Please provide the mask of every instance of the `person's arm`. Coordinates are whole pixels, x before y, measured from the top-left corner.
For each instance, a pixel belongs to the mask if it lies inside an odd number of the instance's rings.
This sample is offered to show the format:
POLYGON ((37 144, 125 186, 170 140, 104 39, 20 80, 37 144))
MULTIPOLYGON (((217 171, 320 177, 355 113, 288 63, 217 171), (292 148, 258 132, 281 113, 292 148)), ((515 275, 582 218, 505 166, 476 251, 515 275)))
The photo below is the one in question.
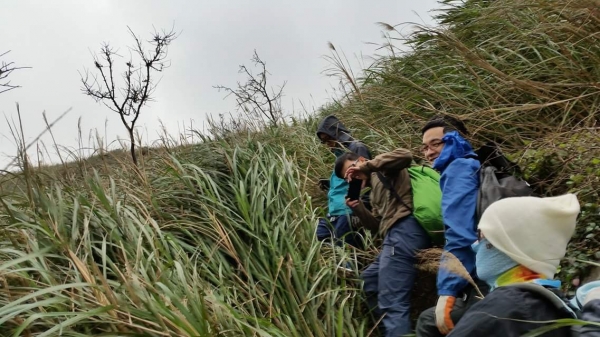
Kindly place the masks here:
POLYGON ((379 230, 380 218, 376 209, 375 208, 371 211, 368 210, 360 200, 352 200, 354 201, 347 200, 347 205, 351 208, 353 212, 360 220, 360 226, 372 231, 376 232, 379 230))
MULTIPOLYGON (((445 169, 439 182, 442 192, 442 214, 445 227, 445 233, 446 243, 444 247, 444 253, 452 253, 462 264, 471 276, 475 268, 475 255, 470 246, 477 240, 476 225, 476 209, 479 184, 478 172, 479 164, 476 160, 468 159, 457 159, 445 169)), ((437 278, 437 288, 439 296, 449 296, 456 297, 467 284, 467 280, 456 273, 440 267, 437 278)))
POLYGON ((375 172, 389 172, 398 171, 410 167, 413 158, 411 153, 408 149, 399 148, 393 151, 381 154, 372 159, 367 161, 359 167, 360 170, 368 174, 375 172))

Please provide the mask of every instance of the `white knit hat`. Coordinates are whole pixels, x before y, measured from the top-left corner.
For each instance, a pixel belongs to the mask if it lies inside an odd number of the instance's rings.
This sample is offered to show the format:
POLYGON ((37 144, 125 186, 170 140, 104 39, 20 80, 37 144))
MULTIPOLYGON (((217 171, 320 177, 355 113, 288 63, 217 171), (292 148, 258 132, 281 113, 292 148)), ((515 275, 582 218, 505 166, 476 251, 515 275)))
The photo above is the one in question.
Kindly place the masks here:
POLYGON ((567 244, 574 232, 576 224, 576 219, 580 210, 579 202, 574 194, 567 194, 562 196, 545 198, 529 197, 518 197, 502 199, 491 204, 484 212, 479 223, 479 228, 487 240, 495 247, 507 255, 516 262, 552 280, 561 260, 565 256, 567 244))

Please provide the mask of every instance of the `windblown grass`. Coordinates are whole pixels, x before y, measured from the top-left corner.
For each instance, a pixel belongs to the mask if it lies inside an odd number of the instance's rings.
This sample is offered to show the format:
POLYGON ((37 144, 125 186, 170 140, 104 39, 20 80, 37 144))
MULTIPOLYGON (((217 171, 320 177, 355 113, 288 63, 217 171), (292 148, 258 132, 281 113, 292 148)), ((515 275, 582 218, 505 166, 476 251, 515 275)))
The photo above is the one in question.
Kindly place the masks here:
POLYGON ((422 270, 431 272, 431 273, 436 274, 439 269, 444 269, 468 281, 474 288, 482 299, 484 296, 475 281, 460 261, 455 255, 440 248, 432 248, 430 249, 423 250, 417 253, 417 257, 419 261, 418 268, 422 270))
MULTIPOLYGON (((324 109, 355 125, 362 125, 360 136, 373 148, 385 150, 398 146, 410 147, 418 157, 420 128, 429 117, 444 112, 464 119, 471 133, 471 140, 475 146, 491 140, 500 143, 505 154, 520 164, 525 177, 539 195, 557 195, 576 191, 583 208, 577 232, 569 250, 569 257, 588 258, 600 249, 600 242, 594 236, 600 223, 600 149, 597 145, 600 139, 600 86, 598 80, 600 76, 600 2, 596 0, 573 1, 545 0, 458 1, 446 0, 447 9, 440 11, 437 17, 442 26, 432 28, 417 26, 412 34, 404 36, 391 25, 383 25, 389 37, 389 44, 380 49, 389 53, 379 56, 358 80, 361 94, 348 95, 342 103, 330 105, 324 109), (401 51, 393 43, 404 43, 411 47, 409 51, 401 51)), ((561 274, 567 281, 579 273, 581 265, 576 262, 564 264, 561 274)))
POLYGON ((301 176, 287 155, 256 143, 257 148, 252 150, 238 147, 223 151, 221 161, 227 163, 228 175, 167 156, 161 158, 164 169, 155 175, 138 177, 102 177, 96 174, 87 177, 84 185, 74 189, 58 181, 51 186, 32 186, 32 198, 11 196, 2 199, 5 210, 2 214, 3 228, 0 256, 0 274, 3 291, 0 296, 1 322, 10 335, 51 335, 60 331, 72 335, 125 334, 196 336, 234 335, 317 336, 362 336, 365 332, 356 328, 365 324, 364 319, 353 315, 359 308, 357 282, 338 275, 336 264, 351 257, 342 250, 329 250, 335 257, 325 258, 320 244, 314 241, 313 230, 317 215, 309 197, 304 191, 301 176))
MULTIPOLYGON (((196 145, 165 138, 162 146, 148 150, 136 171, 120 153, 102 151, 88 160, 78 160, 55 167, 33 166, 23 148, 18 156, 22 171, 5 174, 0 178, 0 321, 3 333, 12 336, 91 336, 368 336, 376 333, 361 299, 358 271, 374 257, 375 251, 359 252, 322 246, 313 239, 316 220, 324 211, 326 196, 317 187, 318 178, 330 176, 333 156, 317 142, 314 132, 319 116, 308 116, 275 128, 256 123, 213 124, 212 133, 196 145), (346 261, 353 261, 356 269, 349 273, 338 272, 346 261)), ((418 158, 419 128, 425 119, 439 112, 465 118, 476 145, 486 140, 500 141, 505 152, 523 167, 525 176, 543 196, 577 191, 582 205, 582 214, 561 275, 566 281, 581 272, 579 262, 600 249, 596 234, 599 229, 600 154, 597 113, 600 109, 600 17, 598 0, 567 1, 543 0, 446 1, 447 9, 438 14, 439 28, 421 27, 405 38, 388 25, 387 55, 378 56, 375 63, 360 74, 347 70, 344 55, 335 49, 331 59, 345 87, 342 99, 322 108, 319 114, 336 113, 376 154, 400 146, 413 149, 418 158), (393 43, 407 42, 412 49, 407 52, 399 51, 393 43)))

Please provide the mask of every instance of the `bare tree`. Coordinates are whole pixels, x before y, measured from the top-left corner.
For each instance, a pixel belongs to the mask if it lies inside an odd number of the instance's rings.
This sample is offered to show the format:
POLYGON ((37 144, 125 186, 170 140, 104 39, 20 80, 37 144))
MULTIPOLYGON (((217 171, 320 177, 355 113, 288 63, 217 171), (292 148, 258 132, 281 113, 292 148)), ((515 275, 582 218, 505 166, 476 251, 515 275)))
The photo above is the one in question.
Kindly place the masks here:
MULTIPOLYGON (((20 86, 11 84, 10 80, 7 80, 8 76, 15 70, 30 68, 31 67, 15 67, 14 62, 10 62, 0 61, 0 94, 10 90, 21 87, 20 86)), ((0 59, 9 53, 10 53, 10 50, 0 54, 0 59)))
POLYGON ((134 45, 129 48, 129 59, 121 64, 125 68, 121 75, 121 81, 117 77, 117 58, 123 57, 117 51, 107 43, 103 44, 98 55, 94 55, 94 65, 96 73, 91 76, 89 70, 85 70, 85 75, 80 74, 82 83, 82 89, 83 93, 94 98, 98 102, 103 104, 112 111, 118 113, 128 133, 131 145, 130 150, 133 162, 137 166, 137 158, 135 150, 135 144, 134 129, 142 108, 153 100, 153 94, 157 84, 156 76, 170 65, 166 58, 168 53, 168 47, 176 38, 175 30, 158 32, 154 32, 151 40, 146 41, 150 46, 149 50, 145 50, 145 46, 141 39, 128 27, 129 32, 134 40, 134 45), (137 62, 133 61, 135 54, 137 62))
POLYGON ((246 75, 247 79, 245 84, 238 82, 236 88, 232 88, 219 85, 214 87, 220 90, 227 92, 227 96, 232 95, 236 98, 236 101, 238 110, 256 118, 265 118, 273 125, 277 125, 283 118, 281 106, 281 100, 286 81, 276 91, 272 87, 268 88, 267 77, 269 74, 266 69, 266 63, 260 58, 255 50, 251 60, 259 70, 259 73, 255 75, 244 65, 240 65, 239 73, 246 75))

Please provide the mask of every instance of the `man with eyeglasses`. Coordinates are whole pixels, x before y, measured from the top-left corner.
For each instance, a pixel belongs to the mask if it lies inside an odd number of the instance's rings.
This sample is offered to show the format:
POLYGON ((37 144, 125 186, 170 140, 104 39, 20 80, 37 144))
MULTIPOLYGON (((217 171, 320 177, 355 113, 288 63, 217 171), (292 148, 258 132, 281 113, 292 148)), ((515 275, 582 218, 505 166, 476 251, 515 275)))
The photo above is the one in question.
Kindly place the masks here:
MULTIPOLYGON (((353 246, 358 247, 362 247, 362 241, 359 235, 355 235, 356 230, 353 227, 353 212, 346 204, 345 197, 348 191, 349 184, 342 178, 337 177, 333 171, 328 184, 328 211, 327 218, 321 218, 317 224, 316 235, 318 240, 322 241, 333 237, 335 243, 338 244, 344 242, 353 246)), ((348 151, 370 160, 371 155, 366 146, 361 142, 353 138, 350 132, 335 115, 330 115, 323 118, 319 124, 316 134, 322 144, 326 145, 336 158, 348 151)))
MULTIPOLYGON (((442 214, 445 227, 445 241, 443 259, 457 258, 473 279, 477 280, 475 270, 475 253, 470 246, 477 241, 477 222, 476 218, 477 200, 480 183, 479 176, 480 163, 471 145, 464 137, 468 132, 463 122, 450 116, 435 116, 422 129, 423 154, 433 167, 441 173, 440 184, 442 192, 442 214)), ((475 292, 464 277, 444 268, 439 268, 437 279, 438 301, 436 307, 424 311, 418 319, 416 332, 417 337, 443 336, 450 332, 463 314, 476 300, 475 292)), ((488 287, 482 282, 480 289, 485 293, 488 287)))

